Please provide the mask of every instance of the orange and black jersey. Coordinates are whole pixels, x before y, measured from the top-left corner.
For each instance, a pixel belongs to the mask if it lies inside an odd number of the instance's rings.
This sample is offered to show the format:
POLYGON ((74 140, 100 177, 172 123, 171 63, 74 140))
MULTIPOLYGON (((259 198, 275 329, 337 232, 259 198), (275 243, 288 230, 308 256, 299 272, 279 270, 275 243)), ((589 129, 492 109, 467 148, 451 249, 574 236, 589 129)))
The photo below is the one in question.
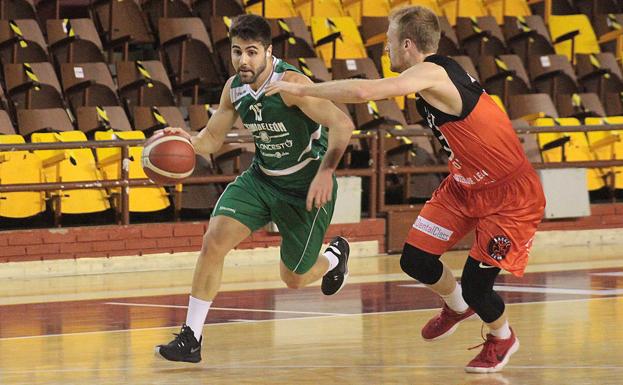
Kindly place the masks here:
POLYGON ((431 55, 424 60, 443 67, 460 94, 462 101, 462 110, 459 116, 449 114, 439 110, 427 103, 420 94, 416 100, 416 106, 421 116, 423 116, 448 155, 450 171, 455 180, 468 189, 478 189, 500 183, 527 168, 529 164, 518 138, 508 117, 484 90, 481 85, 464 70, 460 65, 450 58, 439 55, 431 55))

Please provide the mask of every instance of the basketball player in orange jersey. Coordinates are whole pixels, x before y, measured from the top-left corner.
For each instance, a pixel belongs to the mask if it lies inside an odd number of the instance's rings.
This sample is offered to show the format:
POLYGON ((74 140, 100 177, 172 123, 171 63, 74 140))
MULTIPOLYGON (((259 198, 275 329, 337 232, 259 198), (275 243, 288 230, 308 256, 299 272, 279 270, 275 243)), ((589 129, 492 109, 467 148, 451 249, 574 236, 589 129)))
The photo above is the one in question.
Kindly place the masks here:
POLYGON ((311 85, 280 82, 270 84, 267 95, 279 92, 302 96, 318 97, 346 103, 358 103, 417 93, 417 107, 448 155, 450 173, 423 208, 409 232, 400 261, 402 269, 440 295, 445 302, 441 312, 427 323, 422 330, 422 337, 427 341, 434 341, 448 336, 454 332, 460 322, 477 314, 490 329, 481 351, 464 369, 468 372, 488 373, 500 371, 519 347, 519 341, 506 319, 504 302, 493 289, 494 281, 502 268, 517 276, 523 275, 534 234, 543 214, 545 200, 539 179, 526 157, 509 119, 477 82, 452 59, 436 54, 440 35, 438 19, 432 11, 424 7, 413 6, 396 10, 390 15, 386 49, 390 57, 392 70, 400 73, 398 77, 373 80, 344 80, 311 85), (460 286, 451 272, 438 258, 473 228, 476 238, 464 267, 460 286))

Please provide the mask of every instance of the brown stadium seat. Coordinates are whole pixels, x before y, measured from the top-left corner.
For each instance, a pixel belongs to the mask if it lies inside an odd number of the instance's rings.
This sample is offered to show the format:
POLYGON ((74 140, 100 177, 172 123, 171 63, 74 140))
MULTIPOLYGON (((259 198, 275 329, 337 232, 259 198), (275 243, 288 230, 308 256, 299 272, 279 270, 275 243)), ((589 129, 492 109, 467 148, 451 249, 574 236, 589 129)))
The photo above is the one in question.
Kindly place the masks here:
POLYGON ((478 58, 485 55, 500 55, 505 53, 506 49, 503 35, 494 17, 488 16, 475 18, 458 17, 456 25, 456 34, 460 43, 461 47, 474 61, 478 61, 478 58))
POLYGON ((119 94, 123 101, 125 106, 130 110, 135 106, 171 106, 175 105, 175 99, 172 91, 172 87, 166 73, 164 67, 160 61, 155 60, 153 61, 120 62, 116 63, 117 81, 119 89, 119 94))
POLYGON ((71 106, 74 112, 81 106, 119 106, 119 101, 116 92, 116 86, 106 63, 63 63, 60 70, 63 88, 71 106))
POLYGON ((555 53, 549 34, 542 17, 537 14, 532 16, 505 16, 502 28, 509 50, 518 55, 523 61, 526 67, 528 64, 528 58, 532 55, 546 55, 555 53))
POLYGON ((539 56, 535 55, 530 57, 529 62, 529 70, 533 87, 538 92, 543 92, 547 93, 553 98, 560 93, 572 94, 578 92, 579 88, 575 72, 569 60, 563 55, 547 55, 539 56))
MULTIPOLYGON (((568 15, 575 14, 579 13, 577 9, 574 4, 574 0, 551 0, 552 6, 551 11, 553 15, 568 15)), ((545 1, 534 1, 531 5, 531 9, 533 14, 538 14, 544 17, 545 7, 545 1)))
POLYGON ((46 23, 48 40, 50 44, 50 50, 57 64, 64 63, 73 63, 104 62, 103 46, 94 24, 91 19, 49 19, 46 23))
POLYGON ((208 25, 210 35, 213 45, 213 51, 216 57, 216 63, 219 67, 220 71, 228 77, 232 76, 236 73, 231 60, 231 46, 229 38, 229 29, 232 22, 232 18, 228 16, 212 16, 208 25))
POLYGON ((6 64, 4 67, 4 78, 6 83, 7 93, 12 105, 16 109, 65 108, 61 87, 53 67, 50 63, 44 62, 40 63, 6 64))
POLYGON ((610 13, 608 14, 598 14, 593 17, 591 21, 595 33, 598 39, 602 52, 612 52, 620 61, 623 48, 623 13, 610 13))
POLYGON ((90 10, 96 27, 106 46, 115 46, 127 41, 132 44, 150 44, 154 43, 155 39, 152 32, 148 28, 146 20, 138 4, 133 0, 99 0, 91 3, 90 10), (112 8, 112 21, 110 17, 111 12, 112 8))
MULTIPOLYGON (((214 207, 217 201, 224 189, 221 184, 215 183, 207 183, 205 184, 184 185, 181 192, 181 203, 182 215, 195 216, 199 215, 205 217, 214 207)), ((216 172, 210 162, 197 154, 196 159, 195 168, 190 177, 194 177, 214 175, 216 172)))
POLYGON ((218 102, 220 95, 220 88, 224 84, 225 80, 219 70, 210 39, 206 30, 200 19, 196 18, 159 19, 160 59, 165 65, 172 81, 176 92, 192 90, 192 104, 198 104, 199 93, 200 89, 207 91, 206 102, 218 102))
POLYGON ((458 55, 460 56, 451 56, 451 58, 457 62, 469 75, 475 79, 480 83, 481 81, 479 74, 471 58, 468 56, 458 55))
POLYGON ((333 79, 337 80, 340 79, 359 78, 366 79, 379 79, 380 76, 373 62, 370 58, 362 58, 360 59, 333 59, 332 64, 332 69, 333 79))
POLYGON ((190 131, 195 131, 199 132, 206 126, 208 121, 211 114, 211 106, 207 104, 201 105, 191 105, 187 107, 188 115, 188 120, 190 131))
POLYGON ((10 117, 7 111, 3 110, 0 110, 0 134, 5 135, 11 134, 15 134, 16 132, 10 117))
POLYGON ((606 112, 597 94, 593 93, 577 93, 575 94, 558 94, 556 98, 556 108, 560 117, 572 117, 582 121, 588 117, 606 117, 606 112))
POLYGON ((483 87, 491 94, 500 95, 504 104, 508 104, 508 97, 511 95, 530 93, 531 89, 530 80, 521 60, 517 55, 501 55, 496 57, 492 56, 482 56, 478 65, 483 87))
POLYGON ((35 109, 27 110, 23 109, 17 111, 18 130, 20 134, 26 137, 35 132, 52 132, 69 131, 74 130, 72 119, 68 114, 66 110, 58 108, 54 108, 50 109, 35 109))
POLYGON ((269 24, 271 25, 273 48, 273 55, 280 58, 315 57, 316 53, 313 45, 311 36, 302 18, 297 17, 292 18, 276 19, 270 19, 269 24))
POLYGON ((92 138, 95 131, 111 130, 118 131, 131 131, 132 129, 126 113, 122 107, 114 106, 107 106, 105 107, 78 107, 76 115, 77 115, 77 123, 78 129, 86 134, 90 138, 92 138))
POLYGON ((154 106, 148 107, 142 106, 138 106, 133 108, 133 122, 134 130, 143 131, 148 136, 156 130, 161 129, 167 126, 176 127, 180 127, 188 130, 188 128, 181 111, 178 107, 172 106, 154 106))
POLYGON ((36 20, 28 19, 19 19, 17 20, 0 20, 0 60, 5 63, 44 62, 48 60, 47 44, 36 20))
POLYGON ((157 32, 158 30, 158 20, 161 18, 184 18, 193 16, 191 9, 191 0, 141 0, 141 7, 147 18, 151 30, 157 32))
POLYGON ((612 53, 608 52, 595 54, 577 54, 575 67, 580 85, 589 92, 597 93, 601 99, 602 103, 606 104, 606 94, 613 93, 623 92, 623 75, 615 57, 612 53))
POLYGON ((382 71, 381 58, 384 54, 385 47, 387 38, 386 33, 389 25, 389 21, 387 17, 377 17, 363 16, 360 30, 362 39, 367 52, 367 56, 372 59, 376 66, 378 71, 382 71))
POLYGON ((331 74, 329 72, 323 60, 319 58, 315 57, 309 58, 294 58, 286 59, 285 61, 292 65, 296 67, 300 70, 314 82, 322 82, 332 80, 331 74))
POLYGON ((551 117, 556 118, 558 117, 558 113, 552 99, 548 94, 542 93, 538 93, 536 94, 513 95, 509 97, 508 110, 508 114, 511 120, 520 119, 528 121, 532 121, 540 117, 551 117))
POLYGON ((34 0, 0 0, 0 20, 29 19, 37 20, 37 14, 34 0))
POLYGON ((212 16, 227 16, 231 17, 245 13, 244 7, 241 0, 194 0, 192 7, 195 12, 204 22, 208 26, 212 16))
POLYGON ((574 0, 575 5, 580 14, 584 14, 588 16, 590 20, 594 20, 597 15, 615 14, 623 12, 623 5, 620 1, 616 0, 574 0))

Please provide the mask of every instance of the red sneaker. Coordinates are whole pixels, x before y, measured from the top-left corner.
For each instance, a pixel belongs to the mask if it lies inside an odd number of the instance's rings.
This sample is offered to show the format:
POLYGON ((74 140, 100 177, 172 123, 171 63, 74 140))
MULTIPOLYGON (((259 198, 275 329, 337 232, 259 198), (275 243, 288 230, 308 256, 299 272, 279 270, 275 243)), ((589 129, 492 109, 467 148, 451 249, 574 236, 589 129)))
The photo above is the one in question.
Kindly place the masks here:
POLYGON ((427 322, 427 324, 422 329, 421 334, 424 340, 431 341, 442 339, 454 333, 459 323, 472 317, 478 317, 470 307, 464 313, 459 313, 451 309, 445 304, 445 303, 440 313, 427 322))
POLYGON ((511 329, 511 337, 507 339, 499 339, 491 334, 487 334, 485 342, 470 349, 483 346, 481 352, 465 367, 465 371, 469 373, 488 373, 499 372, 508 363, 510 356, 518 350, 520 345, 518 340, 512 328, 511 329))

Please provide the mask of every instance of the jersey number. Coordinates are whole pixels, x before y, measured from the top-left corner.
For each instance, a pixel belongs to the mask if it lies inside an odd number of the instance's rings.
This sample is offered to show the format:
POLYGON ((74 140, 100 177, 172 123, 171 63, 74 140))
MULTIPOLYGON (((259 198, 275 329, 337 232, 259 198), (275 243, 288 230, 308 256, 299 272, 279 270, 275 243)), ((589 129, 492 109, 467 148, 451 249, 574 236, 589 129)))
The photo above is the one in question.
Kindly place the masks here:
POLYGON ((253 111, 255 115, 255 120, 258 121, 262 121, 262 105, 261 103, 257 103, 250 106, 249 109, 253 111))

